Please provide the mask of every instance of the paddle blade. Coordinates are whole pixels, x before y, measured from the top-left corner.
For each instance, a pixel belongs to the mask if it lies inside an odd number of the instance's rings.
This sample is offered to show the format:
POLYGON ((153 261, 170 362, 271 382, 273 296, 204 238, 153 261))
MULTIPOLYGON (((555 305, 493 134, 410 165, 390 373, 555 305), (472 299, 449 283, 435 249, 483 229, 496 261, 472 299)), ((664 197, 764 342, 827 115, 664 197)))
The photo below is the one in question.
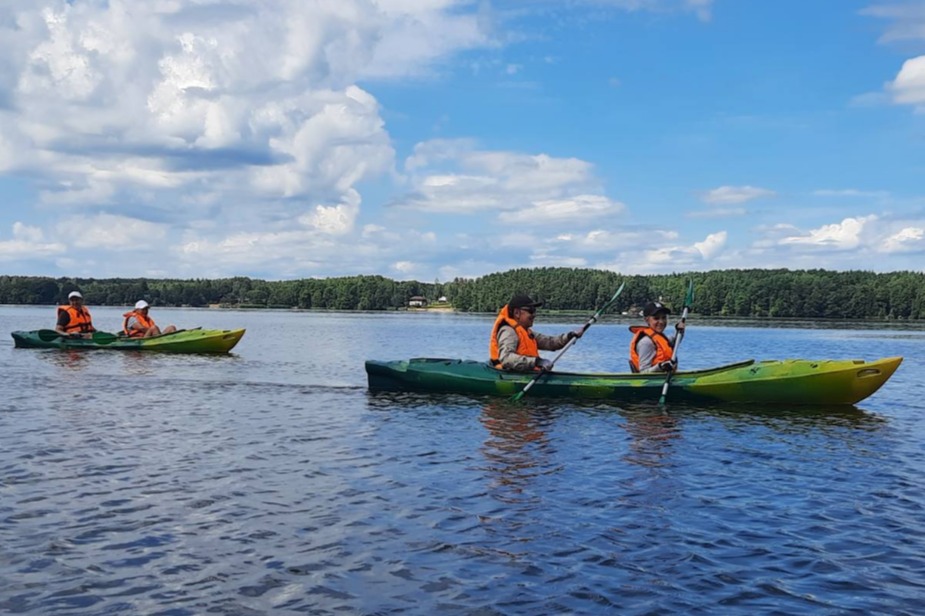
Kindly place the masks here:
POLYGON ((46 329, 41 329, 43 330, 38 330, 37 334, 40 340, 44 342, 50 342, 54 340, 62 337, 62 334, 54 330, 46 329))
POLYGON ((117 340, 118 340, 118 336, 114 334, 106 332, 97 331, 92 333, 92 339, 94 343, 101 344, 109 344, 117 340))

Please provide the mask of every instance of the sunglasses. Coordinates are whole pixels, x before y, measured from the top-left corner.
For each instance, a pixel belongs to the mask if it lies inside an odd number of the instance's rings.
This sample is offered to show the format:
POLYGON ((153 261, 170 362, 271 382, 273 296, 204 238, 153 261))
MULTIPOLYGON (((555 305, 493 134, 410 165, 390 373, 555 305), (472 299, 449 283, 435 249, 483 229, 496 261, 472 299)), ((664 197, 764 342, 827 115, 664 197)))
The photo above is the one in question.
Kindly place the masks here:
POLYGON ((536 308, 534 307, 524 307, 520 309, 530 314, 535 314, 536 312, 536 308))

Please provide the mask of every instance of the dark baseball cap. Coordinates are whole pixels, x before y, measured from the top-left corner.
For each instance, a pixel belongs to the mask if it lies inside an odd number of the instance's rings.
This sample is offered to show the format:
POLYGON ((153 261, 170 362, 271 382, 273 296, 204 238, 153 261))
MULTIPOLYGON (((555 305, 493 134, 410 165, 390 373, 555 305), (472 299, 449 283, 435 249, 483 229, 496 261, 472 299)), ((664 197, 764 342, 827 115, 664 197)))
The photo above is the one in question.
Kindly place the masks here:
POLYGON ((644 308, 642 313, 644 317, 654 316, 661 313, 671 314, 670 309, 660 302, 656 301, 647 303, 644 308))
POLYGON ((525 294, 516 293, 512 297, 508 304, 510 309, 527 308, 533 307, 531 308, 541 307, 545 303, 541 301, 537 302, 525 294))

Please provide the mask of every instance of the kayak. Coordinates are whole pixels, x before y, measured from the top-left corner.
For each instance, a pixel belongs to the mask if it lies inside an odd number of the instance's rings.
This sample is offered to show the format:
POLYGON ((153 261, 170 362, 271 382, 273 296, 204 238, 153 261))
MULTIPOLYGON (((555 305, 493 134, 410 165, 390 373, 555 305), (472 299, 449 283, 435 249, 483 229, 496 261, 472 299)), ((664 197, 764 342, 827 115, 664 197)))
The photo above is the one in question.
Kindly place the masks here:
MULTIPOLYGON (((902 361, 903 357, 891 357, 873 361, 855 360, 787 360, 761 361, 749 360, 709 369, 677 372, 671 379, 668 395, 669 401, 758 403, 792 405, 852 405, 872 395, 890 378, 902 361)), ((370 391, 453 393, 481 395, 512 396, 521 391, 537 374, 499 371, 485 362, 459 359, 418 358, 398 361, 367 360, 365 364, 370 391)), ((667 375, 663 373, 647 374, 625 373, 579 373, 554 371, 541 376, 528 392, 528 397, 603 399, 625 402, 658 401, 667 375)))
POLYGON ((49 329, 11 332, 16 348, 92 349, 150 351, 177 353, 227 353, 236 345, 245 333, 245 329, 225 330, 212 330, 196 328, 149 338, 130 338, 105 332, 94 332, 91 338, 72 338, 49 329))

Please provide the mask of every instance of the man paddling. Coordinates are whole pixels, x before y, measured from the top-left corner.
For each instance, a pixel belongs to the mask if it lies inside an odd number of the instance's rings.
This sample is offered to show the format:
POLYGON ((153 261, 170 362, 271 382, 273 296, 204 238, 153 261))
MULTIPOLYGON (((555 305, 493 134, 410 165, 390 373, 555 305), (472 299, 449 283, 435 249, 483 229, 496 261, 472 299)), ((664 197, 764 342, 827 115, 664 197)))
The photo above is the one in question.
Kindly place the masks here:
POLYGON ((544 303, 533 301, 528 295, 516 293, 511 299, 499 312, 492 329, 490 341, 490 359, 493 366, 500 369, 525 372, 549 369, 553 362, 539 356, 539 350, 555 351, 563 348, 572 338, 580 338, 584 330, 580 329, 555 336, 532 332, 536 310, 544 303))
POLYGON ((71 291, 68 296, 68 305, 57 307, 57 322, 55 330, 65 336, 77 338, 91 338, 93 332, 97 331, 93 325, 89 310, 83 304, 83 295, 78 291, 71 291))

